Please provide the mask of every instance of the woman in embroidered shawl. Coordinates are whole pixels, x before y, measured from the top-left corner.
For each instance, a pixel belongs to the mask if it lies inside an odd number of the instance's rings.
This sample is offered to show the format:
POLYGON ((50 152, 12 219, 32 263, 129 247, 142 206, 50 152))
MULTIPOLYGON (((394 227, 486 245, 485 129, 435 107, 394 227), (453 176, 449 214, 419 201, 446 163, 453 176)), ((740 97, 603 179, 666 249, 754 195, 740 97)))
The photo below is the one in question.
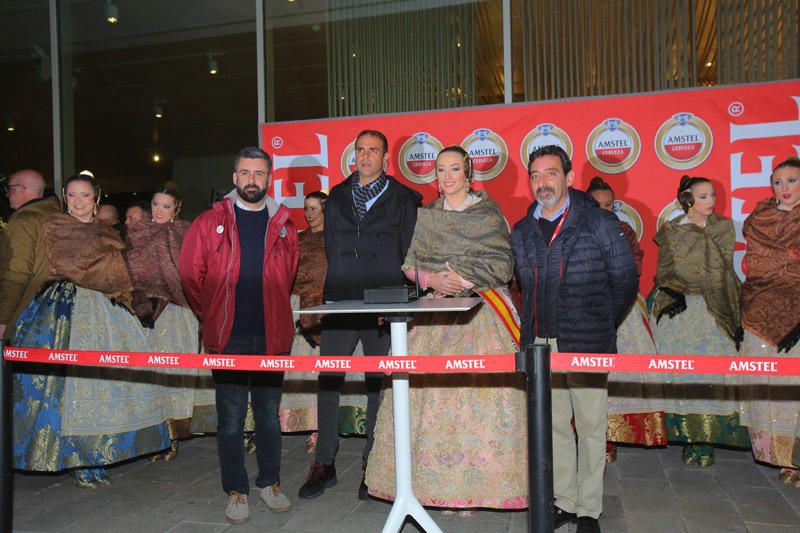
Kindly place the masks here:
MULTIPOLYGON (((416 355, 495 354, 512 353, 518 349, 513 331, 519 325, 507 286, 513 274, 513 260, 508 226, 497 204, 482 191, 470 190, 471 166, 469 156, 461 147, 453 146, 441 151, 436 160, 436 174, 441 198, 419 211, 414 235, 403 268, 408 278, 413 280, 418 266, 421 287, 432 289, 434 296, 463 296, 480 293, 507 311, 507 322, 486 302, 465 313, 416 314, 408 339, 408 353, 416 355)), ((521 376, 513 374, 483 374, 447 375, 425 374, 410 377, 411 451, 414 460, 412 475, 416 495, 421 503, 467 514, 471 508, 517 509, 527 507, 526 464, 526 405, 521 376)), ((393 500, 395 484, 392 408, 392 390, 387 388, 378 414, 374 446, 367 465, 366 483, 372 496, 393 500)))
MULTIPOLYGON (((131 222, 127 229, 127 249, 125 254, 134 287, 133 308, 143 327, 143 331, 150 343, 152 351, 166 353, 199 353, 198 322, 190 308, 183 292, 177 267, 183 237, 189 226, 188 222, 178 219, 182 200, 176 189, 169 184, 156 191, 151 200, 151 219, 144 218, 131 222)), ((150 370, 153 379, 163 387, 161 393, 154 398, 149 408, 161 410, 167 420, 172 444, 167 453, 154 455, 151 460, 171 460, 177 454, 178 440, 191 437, 190 422, 194 406, 199 373, 197 369, 166 369, 150 370)))
MULTIPOLYGON (((298 235, 299 255, 297 273, 292 290, 291 303, 294 310, 323 304, 322 292, 327 270, 327 262, 324 237, 324 207, 328 194, 315 190, 304 197, 304 216, 309 228, 298 235)), ((317 376, 314 372, 288 373, 284 380, 279 414, 282 431, 289 432, 313 431, 306 443, 309 452, 314 449, 317 437, 316 400, 317 376)), ((291 354, 303 356, 317 355, 321 331, 320 315, 304 315, 298 315, 291 354)))
MULTIPOLYGON (((85 171, 68 179, 63 190, 67 213, 55 215, 43 224, 44 249, 52 278, 29 303, 15 325, 11 343, 16 346, 61 349, 148 351, 148 346, 138 322, 128 310, 131 306, 133 287, 122 253, 125 247, 116 230, 94 220, 100 188, 91 174, 85 171)), ((102 384, 111 373, 126 370, 70 366, 39 365, 35 366, 19 366, 13 377, 14 468, 52 472, 70 469, 77 485, 90 488, 109 481, 104 465, 163 450, 170 445, 165 423, 149 415, 146 404, 136 406, 135 397, 99 397, 93 386, 102 384), (104 426, 119 429, 103 431, 104 426)))
MULTIPOLYGON (((309 228, 298 235, 299 257, 297 274, 292 291, 292 304, 294 310, 321 305, 323 301, 323 288, 327 271, 327 261, 324 238, 325 206, 328 195, 320 190, 307 194, 304 200, 304 216, 309 228)), ((317 415, 316 406, 318 375, 312 372, 288 373, 284 381, 280 412, 281 426, 284 432, 314 431, 307 440, 307 451, 312 452, 316 444, 317 415)), ((363 386, 363 372, 359 382, 358 373, 348 373, 339 408, 339 434, 365 434, 366 414, 366 390, 363 386)), ((302 314, 298 316, 291 354, 300 356, 319 355, 319 343, 321 332, 321 315, 302 314)), ((362 352, 360 342, 355 352, 359 356, 362 352)))
MULTIPOLYGON (((651 324, 658 354, 736 355, 741 337, 739 322, 739 293, 741 284, 733 269, 734 228, 731 220, 714 215, 716 197, 712 183, 707 178, 683 176, 678 189, 677 199, 685 214, 662 225, 654 239, 659 248, 655 295, 651 315, 651 324)), ((740 447, 749 447, 747 430, 739 424, 738 406, 734 393, 734 379, 729 376, 682 374, 663 374, 666 383, 664 387, 666 420, 669 441, 684 443, 683 462, 706 466, 714 463, 714 444, 740 447)))
MULTIPOLYGON (((616 459, 616 443, 631 444, 645 446, 663 446, 667 444, 664 413, 661 409, 663 402, 663 382, 657 374, 647 373, 611 373, 609 377, 607 452, 606 457, 608 464, 616 459)), ((640 354, 655 354, 655 346, 647 322, 647 314, 642 296, 638 296, 637 301, 619 327, 617 333, 617 349, 619 353, 640 354)), ((603 209, 616 213, 616 200, 614 192, 610 185, 599 176, 592 179, 587 190, 603 209)), ((639 276, 641 272, 644 253, 641 249, 636 232, 627 222, 620 220, 620 227, 631 247, 639 276)))
MULTIPOLYGON (((771 176, 771 185, 774 196, 760 202, 744 222, 743 233, 747 241, 746 262, 746 278, 742 290, 741 314, 744 333, 742 354, 753 356, 800 357, 800 347, 797 342, 800 335, 800 219, 800 160, 792 158, 778 164, 771 176)), ((753 453, 756 460, 780 467, 779 478, 800 488, 800 470, 792 465, 792 453, 800 412, 800 377, 741 376, 741 423, 748 427, 753 453)))

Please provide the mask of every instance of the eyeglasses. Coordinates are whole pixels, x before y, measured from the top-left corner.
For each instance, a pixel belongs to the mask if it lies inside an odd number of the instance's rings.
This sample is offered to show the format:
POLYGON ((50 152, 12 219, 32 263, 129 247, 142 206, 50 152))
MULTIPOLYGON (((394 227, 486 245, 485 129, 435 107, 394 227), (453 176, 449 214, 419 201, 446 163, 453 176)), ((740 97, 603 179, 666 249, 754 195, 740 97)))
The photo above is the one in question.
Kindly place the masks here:
POLYGON ((14 188, 19 187, 20 187, 24 188, 22 184, 9 184, 5 183, 7 184, 3 184, 3 188, 6 195, 10 195, 14 188))

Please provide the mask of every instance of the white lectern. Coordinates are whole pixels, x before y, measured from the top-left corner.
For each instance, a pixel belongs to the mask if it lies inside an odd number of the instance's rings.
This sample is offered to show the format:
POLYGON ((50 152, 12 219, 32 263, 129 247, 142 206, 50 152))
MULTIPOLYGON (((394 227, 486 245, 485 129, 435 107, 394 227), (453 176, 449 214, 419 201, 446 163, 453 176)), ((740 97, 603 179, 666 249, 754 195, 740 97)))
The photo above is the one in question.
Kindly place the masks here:
MULTIPOLYGON (((396 484, 395 501, 383 529, 383 533, 399 532, 407 516, 411 516, 428 533, 441 533, 440 529, 419 502, 413 492, 411 468, 409 398, 408 373, 392 373, 396 484)), ((304 309, 294 312, 298 314, 362 314, 366 313, 384 315, 391 328, 392 356, 407 356, 407 325, 413 313, 428 312, 461 312, 470 310, 483 300, 477 296, 473 298, 423 298, 409 303, 391 304, 366 304, 358 300, 347 300, 304 309)))

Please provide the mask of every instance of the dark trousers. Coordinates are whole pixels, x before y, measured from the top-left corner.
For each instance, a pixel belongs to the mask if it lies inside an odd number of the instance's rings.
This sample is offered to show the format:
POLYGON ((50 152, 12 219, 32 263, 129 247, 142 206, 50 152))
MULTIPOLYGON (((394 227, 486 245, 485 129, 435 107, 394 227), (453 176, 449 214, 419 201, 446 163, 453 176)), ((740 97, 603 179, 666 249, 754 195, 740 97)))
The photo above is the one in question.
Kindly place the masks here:
MULTIPOLYGON (((364 355, 387 355, 391 344, 391 338, 385 326, 379 328, 376 315, 331 315, 323 318, 320 346, 320 356, 333 355, 346 356, 352 354, 359 340, 362 342, 364 355)), ((316 447, 316 461, 325 464, 330 464, 334 461, 338 448, 338 415, 341 389, 344 382, 345 373, 327 373, 320 373, 317 398, 318 402, 318 439, 316 447)), ((374 441, 374 431, 380 399, 380 391, 383 378, 383 373, 366 373, 365 380, 368 401, 366 428, 367 440, 362 453, 362 462, 366 463, 374 441)))
MULTIPOLYGON (((256 455, 259 472, 255 485, 263 488, 279 482, 282 440, 279 418, 279 410, 283 378, 283 372, 261 372, 212 370, 216 392, 218 454, 220 463, 223 490, 227 493, 234 491, 244 494, 249 494, 248 476, 245 468, 243 443, 245 419, 248 403, 248 387, 250 393, 255 426, 256 455)), ((261 337, 232 337, 223 351, 224 354, 266 354, 265 338, 261 337)))

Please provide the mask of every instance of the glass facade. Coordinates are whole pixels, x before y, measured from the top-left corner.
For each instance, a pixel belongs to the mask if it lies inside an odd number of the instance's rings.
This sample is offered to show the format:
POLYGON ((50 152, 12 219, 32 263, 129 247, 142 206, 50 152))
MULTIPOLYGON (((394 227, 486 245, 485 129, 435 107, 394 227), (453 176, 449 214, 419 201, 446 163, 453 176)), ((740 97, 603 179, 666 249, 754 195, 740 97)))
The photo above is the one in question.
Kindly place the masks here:
POLYGON ((746 35, 738 35, 729 3, 715 0, 673 0, 654 4, 645 0, 414 0, 53 0, 7 1, 0 4, 4 31, 0 33, 0 121, 0 176, 24 167, 41 170, 51 184, 82 169, 91 169, 105 188, 106 200, 121 206, 172 180, 185 196, 185 213, 192 215, 204 209, 214 191, 230 187, 232 155, 242 146, 258 144, 258 123, 467 106, 787 78, 798 76, 797 30, 798 0, 757 0, 746 35), (506 96, 506 73, 510 71, 510 96, 506 96), (504 20, 510 35, 504 42, 504 20), (59 68, 53 73, 52 55, 59 68))
MULTIPOLYGON (((3 2, 0 6, 0 19, 3 29, 0 34, 0 128, 0 180, 14 171, 23 168, 37 168, 47 175, 52 175, 53 163, 53 134, 51 76, 51 61, 48 6, 46 2, 3 2)), ((10 212, 6 196, 2 195, 0 199, 0 216, 5 220, 10 212)))

